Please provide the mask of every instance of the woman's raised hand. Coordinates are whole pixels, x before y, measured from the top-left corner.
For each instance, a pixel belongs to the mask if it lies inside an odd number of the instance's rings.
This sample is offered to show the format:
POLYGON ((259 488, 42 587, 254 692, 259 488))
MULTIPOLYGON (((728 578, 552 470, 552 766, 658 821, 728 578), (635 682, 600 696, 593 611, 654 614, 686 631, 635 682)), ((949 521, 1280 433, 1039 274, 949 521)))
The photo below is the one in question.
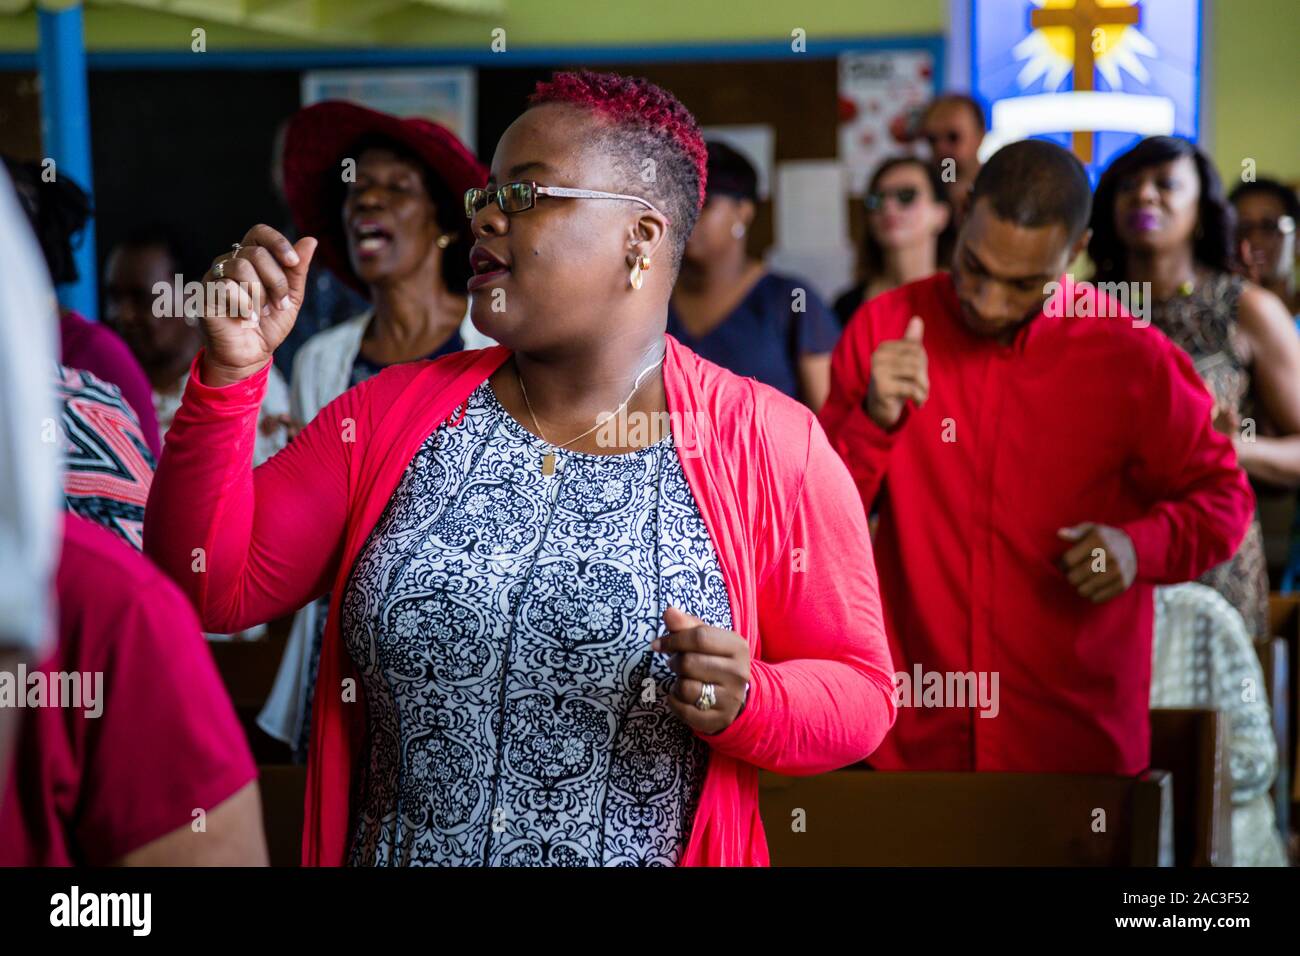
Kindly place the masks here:
POLYGON ((256 225, 244 236, 237 248, 217 258, 204 277, 204 312, 202 321, 206 345, 201 373, 204 384, 218 387, 246 379, 269 363, 275 350, 291 331, 304 297, 309 266, 318 242, 307 236, 294 244, 269 225, 256 225))

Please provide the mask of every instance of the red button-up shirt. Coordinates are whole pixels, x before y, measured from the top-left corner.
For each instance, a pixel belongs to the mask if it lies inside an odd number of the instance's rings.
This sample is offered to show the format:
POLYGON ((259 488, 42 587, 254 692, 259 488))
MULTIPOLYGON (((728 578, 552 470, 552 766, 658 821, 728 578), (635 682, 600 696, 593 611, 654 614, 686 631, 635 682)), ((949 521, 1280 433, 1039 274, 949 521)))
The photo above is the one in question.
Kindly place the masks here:
POLYGON ((952 277, 943 273, 874 298, 856 312, 833 356, 831 393, 820 420, 853 475, 864 504, 881 515, 874 549, 900 700, 897 723, 870 761, 883 769, 1135 773, 1147 767, 1154 585, 1188 580, 1230 557, 1244 536, 1255 502, 1229 439, 1212 428, 1212 401, 1188 357, 1154 327, 1137 328, 1130 318, 1063 317, 1063 299, 1021 328, 1010 345, 973 335, 961 323, 952 277), (1057 530, 1087 521, 1116 526, 1133 539, 1138 579, 1124 594, 1098 606, 1077 594, 1056 562, 1069 547, 1057 530), (898 425, 881 430, 863 410, 872 353, 880 342, 900 338, 913 315, 924 318, 930 393, 920 408, 909 402, 898 425))

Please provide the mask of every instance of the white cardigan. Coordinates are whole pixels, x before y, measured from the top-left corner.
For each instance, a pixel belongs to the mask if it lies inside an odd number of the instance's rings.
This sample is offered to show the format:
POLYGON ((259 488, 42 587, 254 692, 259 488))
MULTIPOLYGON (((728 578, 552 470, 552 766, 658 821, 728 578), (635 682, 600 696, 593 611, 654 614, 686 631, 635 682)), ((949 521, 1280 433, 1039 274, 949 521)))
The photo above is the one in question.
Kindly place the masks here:
MULTIPOLYGON (((359 354, 364 333, 373 316, 373 310, 368 310, 331 328, 315 334, 299 349, 294 358, 290 397, 290 415, 305 425, 349 387, 352 367, 359 354)), ((321 599, 297 611, 274 684, 257 722, 267 734, 294 747, 301 740, 310 690, 311 654, 315 635, 328 610, 328 601, 321 599)), ((466 350, 482 348, 496 343, 474 328, 467 310, 459 331, 466 350)))

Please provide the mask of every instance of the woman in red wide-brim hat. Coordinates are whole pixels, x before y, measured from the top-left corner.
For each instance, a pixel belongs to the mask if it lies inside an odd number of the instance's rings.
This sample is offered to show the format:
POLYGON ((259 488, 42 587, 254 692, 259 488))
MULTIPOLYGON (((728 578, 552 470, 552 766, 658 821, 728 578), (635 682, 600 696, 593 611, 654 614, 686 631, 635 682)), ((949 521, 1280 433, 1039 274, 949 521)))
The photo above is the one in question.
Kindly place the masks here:
MULTIPOLYGON (((468 251, 472 239, 463 211, 463 193, 486 182, 486 170, 463 143, 445 127, 422 118, 400 118, 346 102, 327 101, 302 109, 290 119, 285 135, 283 169, 286 198, 299 233, 319 239, 318 256, 335 275, 369 300, 369 307, 354 317, 310 337, 295 355, 292 376, 291 418, 304 425, 343 392, 392 364, 438 356, 493 343, 474 329, 467 312, 468 251)), ((259 723, 267 732, 305 754, 307 718, 327 605, 323 600, 298 612, 278 678, 259 723)))

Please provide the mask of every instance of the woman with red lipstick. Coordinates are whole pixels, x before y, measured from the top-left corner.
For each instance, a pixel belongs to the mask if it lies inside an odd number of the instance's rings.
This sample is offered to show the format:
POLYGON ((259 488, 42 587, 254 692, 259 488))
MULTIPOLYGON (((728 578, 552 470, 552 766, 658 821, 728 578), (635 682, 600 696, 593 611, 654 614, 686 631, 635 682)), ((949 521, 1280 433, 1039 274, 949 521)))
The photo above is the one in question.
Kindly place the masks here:
MULTIPOLYGON (((1097 281, 1135 283, 1133 294, 1147 297, 1151 323, 1191 355, 1217 403, 1216 427, 1233 438, 1240 464, 1255 481, 1293 486, 1300 484, 1300 339, 1283 304, 1274 295, 1234 274, 1233 218, 1219 179, 1207 157, 1193 144, 1174 137, 1151 137, 1116 159, 1100 178, 1095 197, 1089 254, 1097 268, 1097 281)), ((1256 637, 1267 634, 1268 582, 1260 523, 1256 518, 1234 558, 1207 573, 1201 580, 1223 594, 1239 611, 1256 637)))
POLYGON ((335 399, 281 454, 254 471, 245 449, 268 362, 294 321, 316 239, 291 244, 268 226, 255 227, 208 280, 245 279, 272 308, 253 326, 230 314, 204 316, 209 345, 196 364, 154 483, 145 547, 187 590, 209 623, 267 617, 329 590, 331 603, 313 718, 303 862, 328 865, 764 865, 768 858, 758 810, 757 768, 812 774, 859 761, 875 748, 894 719, 893 680, 864 515, 851 502, 855 486, 809 410, 775 390, 705 362, 665 334, 669 299, 686 240, 703 204, 706 153, 694 117, 670 94, 644 80, 584 72, 560 74, 541 86, 498 144, 490 175, 463 198, 476 238, 471 312, 477 327, 502 345, 390 368, 335 399), (207 573, 192 574, 193 547, 205 548, 207 573))
MULTIPOLYGON (((293 116, 287 126, 283 153, 285 197, 300 234, 318 238, 321 261, 341 280, 368 299, 371 306, 353 318, 314 335, 295 353, 291 386, 291 417, 299 428, 345 390, 396 363, 439 356, 492 343, 475 331, 467 313, 468 248, 472 240, 460 208, 463 190, 481 182, 486 172, 467 148, 448 130, 424 119, 402 119, 345 102, 330 101, 307 107, 293 116)), ((268 734, 287 743, 304 758, 312 692, 328 604, 322 600, 303 608, 295 618, 280 670, 259 723, 268 734)))

